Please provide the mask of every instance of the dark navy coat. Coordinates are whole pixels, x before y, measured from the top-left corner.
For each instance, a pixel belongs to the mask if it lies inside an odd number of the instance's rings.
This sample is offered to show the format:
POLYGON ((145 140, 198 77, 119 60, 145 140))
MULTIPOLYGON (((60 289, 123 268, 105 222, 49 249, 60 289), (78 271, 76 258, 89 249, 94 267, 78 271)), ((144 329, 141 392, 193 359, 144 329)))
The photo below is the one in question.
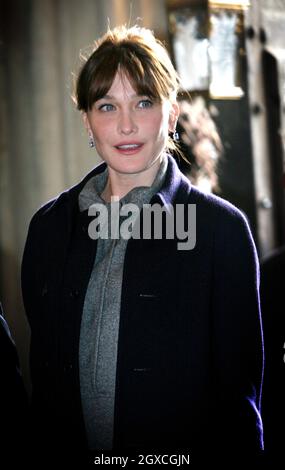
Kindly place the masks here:
MULTIPOLYGON (((234 206, 218 197, 204 194, 192 186, 179 170, 171 156, 165 180, 161 189, 150 203, 196 205, 196 245, 193 250, 177 251, 177 240, 129 239, 124 262, 117 367, 114 436, 114 452, 132 450, 186 450, 195 455, 222 455, 227 451, 230 456, 255 453, 262 449, 262 425, 260 415, 260 402, 263 362, 263 350, 259 303, 259 272, 255 246, 245 217, 234 206)), ((41 441, 48 433, 49 448, 85 449, 86 441, 80 399, 79 368, 79 335, 84 299, 96 252, 97 242, 88 237, 88 226, 91 220, 86 211, 79 213, 78 195, 89 178, 104 170, 106 166, 102 164, 97 167, 80 183, 45 205, 35 214, 31 222, 23 258, 22 273, 22 285, 24 302, 31 329, 31 365, 33 389, 33 403, 37 433, 41 441)))

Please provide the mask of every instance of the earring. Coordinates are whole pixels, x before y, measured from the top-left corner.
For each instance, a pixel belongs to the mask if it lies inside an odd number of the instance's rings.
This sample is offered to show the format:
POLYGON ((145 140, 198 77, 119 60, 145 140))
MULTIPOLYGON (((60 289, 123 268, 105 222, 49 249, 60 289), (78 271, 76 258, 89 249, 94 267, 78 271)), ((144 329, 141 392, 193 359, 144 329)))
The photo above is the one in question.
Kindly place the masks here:
POLYGON ((173 133, 173 140, 176 142, 180 141, 179 140, 179 135, 177 131, 175 130, 173 133))
POLYGON ((93 135, 91 131, 89 133, 89 146, 90 148, 94 148, 95 147, 95 143, 93 135))

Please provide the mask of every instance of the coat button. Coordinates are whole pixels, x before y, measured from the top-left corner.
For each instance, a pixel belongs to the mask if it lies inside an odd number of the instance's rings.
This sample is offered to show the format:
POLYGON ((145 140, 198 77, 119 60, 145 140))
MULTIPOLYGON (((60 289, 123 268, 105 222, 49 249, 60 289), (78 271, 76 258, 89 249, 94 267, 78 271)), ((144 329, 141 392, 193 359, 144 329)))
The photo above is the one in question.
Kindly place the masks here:
POLYGON ((42 297, 46 296, 48 292, 48 289, 47 284, 46 282, 42 289, 41 293, 42 297))
POLYGON ((158 297, 159 296, 155 293, 140 293, 139 296, 140 298, 149 299, 154 299, 158 297))
POLYGON ((69 293, 70 297, 74 299, 78 297, 79 295, 79 291, 77 289, 73 288, 71 288, 69 293))
POLYGON ((71 372, 73 369, 73 364, 69 363, 70 364, 65 364, 63 367, 63 372, 66 373, 71 372))

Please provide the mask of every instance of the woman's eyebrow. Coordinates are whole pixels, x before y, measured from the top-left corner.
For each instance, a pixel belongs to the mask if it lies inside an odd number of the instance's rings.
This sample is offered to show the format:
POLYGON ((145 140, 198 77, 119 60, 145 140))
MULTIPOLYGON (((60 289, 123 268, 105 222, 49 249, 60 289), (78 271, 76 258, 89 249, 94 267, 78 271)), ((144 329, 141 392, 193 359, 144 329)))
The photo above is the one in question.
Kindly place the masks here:
POLYGON ((104 99, 115 99, 115 97, 111 95, 107 95, 109 94, 105 95, 99 98, 98 101, 104 99))
MULTIPOLYGON (((103 96, 96 101, 107 99, 114 100, 118 99, 116 97, 112 95, 107 94, 103 96)), ((130 96, 131 99, 140 98, 140 97, 149 96, 146 94, 139 94, 135 93, 130 96)))

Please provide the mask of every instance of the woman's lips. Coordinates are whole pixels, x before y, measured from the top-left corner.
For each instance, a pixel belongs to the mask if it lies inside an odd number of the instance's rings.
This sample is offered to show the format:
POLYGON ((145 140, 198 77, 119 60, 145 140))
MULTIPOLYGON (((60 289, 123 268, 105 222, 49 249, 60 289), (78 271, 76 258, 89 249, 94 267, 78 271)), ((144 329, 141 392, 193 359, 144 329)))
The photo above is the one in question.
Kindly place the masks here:
POLYGON ((132 155, 138 153, 141 149, 143 145, 142 143, 123 143, 125 144, 120 144, 115 146, 115 147, 121 154, 128 155, 132 155))

